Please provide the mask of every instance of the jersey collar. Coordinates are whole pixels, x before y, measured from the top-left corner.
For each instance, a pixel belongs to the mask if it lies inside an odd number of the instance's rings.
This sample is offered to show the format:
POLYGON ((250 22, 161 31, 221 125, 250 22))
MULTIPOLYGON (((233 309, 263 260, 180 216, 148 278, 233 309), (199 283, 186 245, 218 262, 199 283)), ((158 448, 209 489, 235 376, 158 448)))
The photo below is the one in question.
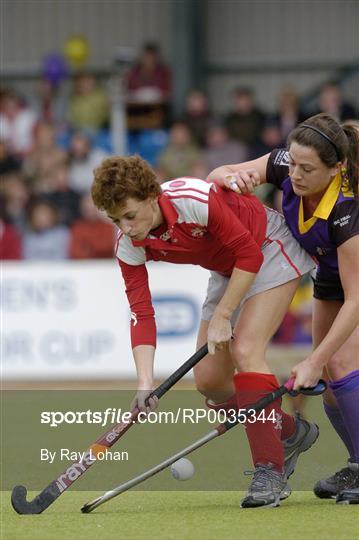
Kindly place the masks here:
POLYGON ((312 216, 312 217, 305 221, 304 220, 303 200, 302 197, 300 198, 299 217, 299 232, 303 234, 309 231, 316 222, 318 218, 320 219, 327 220, 330 214, 333 209, 338 197, 341 187, 342 182, 342 178, 340 173, 338 173, 329 185, 312 216))
POLYGON ((158 202, 161 210, 169 229, 173 228, 173 227, 177 221, 179 216, 178 213, 175 208, 172 204, 170 200, 166 195, 162 193, 159 197, 158 202))
MULTIPOLYGON (((158 197, 158 202, 165 221, 165 229, 171 234, 175 224, 176 224, 179 216, 178 213, 167 196, 163 193, 158 197)), ((150 240, 155 238, 149 233, 148 237, 141 241, 132 240, 132 244, 136 247, 142 246, 143 247, 150 244, 150 240)))

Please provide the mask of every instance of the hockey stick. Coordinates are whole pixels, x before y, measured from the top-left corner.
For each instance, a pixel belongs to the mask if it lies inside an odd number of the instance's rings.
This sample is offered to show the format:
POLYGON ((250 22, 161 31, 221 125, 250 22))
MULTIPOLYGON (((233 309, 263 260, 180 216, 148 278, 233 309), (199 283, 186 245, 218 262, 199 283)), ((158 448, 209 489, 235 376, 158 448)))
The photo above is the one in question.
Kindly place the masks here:
MULTIPOLYGON (((20 514, 38 514, 43 512, 47 508, 66 490, 81 476, 85 473, 88 468, 96 462, 95 456, 100 452, 102 452, 111 447, 119 440, 136 421, 140 411, 137 408, 132 411, 130 419, 125 422, 121 422, 111 427, 107 432, 88 448, 83 457, 79 462, 75 462, 53 481, 31 501, 26 500, 27 488, 21 485, 14 487, 11 498, 12 505, 15 511, 20 514)), ((154 396, 160 398, 204 357, 208 352, 208 346, 205 344, 158 387, 153 391, 147 399, 154 396)))
MULTIPOLYGON (((90 513, 96 508, 122 493, 139 484, 163 470, 181 458, 206 444, 215 438, 227 432, 239 423, 239 416, 234 420, 229 420, 219 425, 213 430, 190 445, 179 452, 168 458, 156 466, 148 470, 136 477, 122 484, 111 490, 106 492, 101 496, 85 504, 80 510, 84 513, 90 513)), ((304 388, 298 391, 291 391, 294 381, 293 377, 276 390, 265 396, 252 405, 247 407, 245 411, 241 410, 241 416, 246 416, 251 415, 253 411, 258 412, 280 397, 287 393, 295 397, 299 393, 309 396, 321 395, 326 389, 326 381, 320 380, 316 386, 312 388, 304 388)))

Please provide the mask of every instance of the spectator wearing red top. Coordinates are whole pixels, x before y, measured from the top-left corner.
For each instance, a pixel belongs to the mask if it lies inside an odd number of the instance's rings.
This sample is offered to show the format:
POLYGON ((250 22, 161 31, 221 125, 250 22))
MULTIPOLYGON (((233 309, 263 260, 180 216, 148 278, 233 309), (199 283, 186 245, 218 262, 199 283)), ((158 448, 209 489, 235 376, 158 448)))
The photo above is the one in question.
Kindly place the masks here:
POLYGON ((6 204, 4 198, 0 196, 0 260, 20 260, 22 257, 22 249, 21 238, 15 227, 11 224, 11 220, 6 210, 6 204))
POLYGON ((169 68, 161 61, 159 48, 157 44, 153 43, 146 43, 143 48, 137 63, 129 70, 125 82, 128 94, 128 99, 131 101, 150 102, 162 102, 166 103, 170 101, 171 89, 171 76, 169 68))
POLYGON ((70 247, 70 258, 75 259, 97 259, 113 257, 115 240, 114 228, 110 221, 102 214, 97 210, 92 201, 91 195, 87 194, 82 197, 80 205, 82 217, 74 222, 71 230, 70 247))
POLYGON ((169 69, 162 61, 158 45, 154 43, 149 43, 144 45, 142 52, 137 62, 128 72, 124 80, 124 84, 127 95, 127 124, 132 133, 136 133, 138 130, 147 129, 157 129, 162 128, 168 125, 170 113, 169 106, 171 99, 171 73, 169 69))

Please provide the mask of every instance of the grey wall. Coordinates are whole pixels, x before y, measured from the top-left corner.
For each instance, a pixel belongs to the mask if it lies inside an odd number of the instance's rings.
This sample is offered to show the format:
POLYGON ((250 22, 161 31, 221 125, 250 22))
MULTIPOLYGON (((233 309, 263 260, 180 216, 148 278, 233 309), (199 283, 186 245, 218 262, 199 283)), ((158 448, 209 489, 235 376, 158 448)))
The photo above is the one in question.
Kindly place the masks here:
POLYGON ((358 30, 359 20, 359 0, 208 0, 207 22, 208 32, 208 54, 212 61, 225 61, 247 62, 267 59, 273 61, 289 60, 336 59, 351 59, 358 58, 359 34, 358 30))
MULTIPOLYGON (((222 67, 221 74, 212 69, 207 80, 207 87, 215 109, 221 111, 227 109, 230 90, 238 84, 254 85, 260 103, 268 109, 274 108, 279 88, 285 84, 294 86, 301 92, 305 92, 332 75, 335 67, 359 58, 359 0, 203 0, 203 23, 206 39, 198 40, 196 46, 203 49, 208 64, 213 67, 222 67), (223 67, 238 65, 241 71, 223 72, 223 67), (281 71, 282 62, 293 65, 293 70, 281 71), (305 62, 311 63, 311 69, 302 69, 305 62)), ((62 49, 67 37, 79 32, 87 36, 91 50, 90 65, 100 68, 110 68, 116 46, 134 47, 136 51, 145 40, 157 40, 161 45, 166 59, 171 62, 175 52, 173 32, 176 24, 174 4, 184 0, 2 0, 2 25, 1 32, 2 66, 4 70, 22 69, 31 70, 40 66, 41 58, 48 52, 62 49)), ((345 85, 347 96, 359 100, 358 77, 345 85)), ((188 31, 184 30, 182 40, 188 40, 188 31)), ((181 70, 181 66, 173 65, 174 69, 181 70)))
MULTIPOLYGON (((208 58, 209 63, 223 66, 237 64, 243 68, 238 74, 212 74, 208 81, 210 92, 219 109, 226 109, 228 102, 228 90, 239 84, 252 85, 256 88, 259 101, 264 106, 272 108, 275 104, 279 88, 284 85, 294 86, 302 93, 330 77, 335 71, 335 66, 359 60, 359 0, 224 0, 220 2, 213 0, 208 0, 206 24, 207 28, 208 58), (293 70, 280 71, 283 63, 287 65, 293 63, 293 70), (311 69, 303 69, 305 63, 311 64, 311 69), (259 72, 252 72, 255 66, 259 66, 259 72), (272 66, 274 71, 267 71, 266 66, 272 66), (277 63, 278 70, 274 70, 277 63)), ((346 90, 351 97, 358 99, 359 87, 358 78, 349 84, 346 90)))
POLYGON ((125 46, 139 48, 144 41, 160 40, 165 53, 169 54, 170 44, 170 19, 171 3, 165 0, 2 0, 2 65, 4 69, 20 67, 37 67, 43 56, 50 51, 61 51, 67 39, 74 34, 84 34, 87 38, 91 51, 90 63, 98 67, 110 66, 116 46, 125 46))

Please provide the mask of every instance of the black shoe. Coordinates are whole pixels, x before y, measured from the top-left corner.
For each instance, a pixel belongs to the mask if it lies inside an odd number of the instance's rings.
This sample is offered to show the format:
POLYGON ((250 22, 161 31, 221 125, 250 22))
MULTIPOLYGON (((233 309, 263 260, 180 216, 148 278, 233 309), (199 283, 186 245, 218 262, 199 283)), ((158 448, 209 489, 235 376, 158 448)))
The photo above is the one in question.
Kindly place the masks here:
POLYGON ((319 480, 314 487, 314 492, 317 497, 322 498, 335 498, 340 492, 359 488, 359 463, 352 463, 348 460, 348 466, 335 473, 335 474, 325 479, 319 480))

